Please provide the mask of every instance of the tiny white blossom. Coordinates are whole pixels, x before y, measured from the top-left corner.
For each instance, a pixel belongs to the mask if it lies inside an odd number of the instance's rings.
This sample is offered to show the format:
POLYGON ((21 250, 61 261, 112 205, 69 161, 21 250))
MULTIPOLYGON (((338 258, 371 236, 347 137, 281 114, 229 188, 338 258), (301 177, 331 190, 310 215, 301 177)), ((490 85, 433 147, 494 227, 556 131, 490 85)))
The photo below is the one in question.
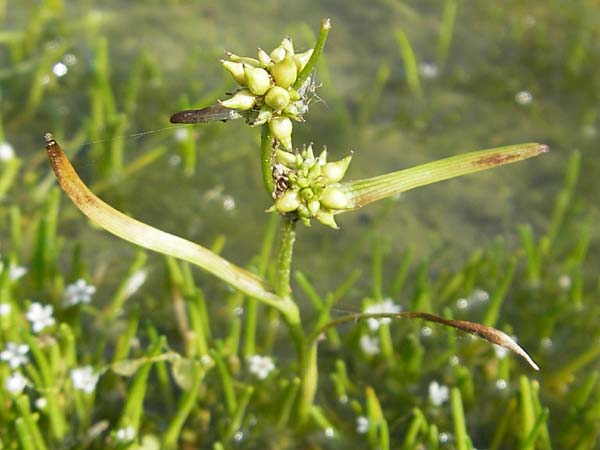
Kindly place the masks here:
POLYGON ((55 321, 52 315, 53 313, 53 309, 52 305, 43 305, 36 302, 31 304, 26 314, 26 318, 31 322, 32 328, 35 333, 41 332, 44 328, 54 325, 55 321))
MULTIPOLYGON (((363 312, 367 314, 381 314, 385 313, 394 314, 398 313, 402 311, 402 307, 394 303, 392 299, 388 298, 380 302, 371 304, 364 308, 363 312)), ((371 318, 367 320, 369 328, 373 331, 378 330, 381 324, 387 324, 391 322, 391 318, 385 318, 379 319, 371 318)))
POLYGON ((432 404, 436 406, 439 406, 445 402, 449 399, 449 389, 446 385, 441 385, 436 381, 432 381, 429 386, 429 397, 432 404))
POLYGON ((44 397, 40 397, 35 400, 35 407, 39 410, 43 410, 46 408, 47 404, 47 399, 44 397))
POLYGON ((503 359, 507 356, 508 352, 508 351, 506 348, 499 345, 493 344, 494 351, 497 358, 499 359, 503 359))
POLYGON ((515 95, 515 100, 518 104, 523 105, 527 105, 531 103, 533 99, 532 95, 529 91, 525 90, 524 90, 519 92, 515 95))
POLYGON ((128 426, 128 427, 118 429, 116 432, 116 439, 119 441, 123 442, 127 442, 131 441, 135 438, 136 434, 135 430, 132 426, 128 426))
POLYGON ((362 335, 359 342, 362 351, 367 355, 375 355, 380 353, 379 343, 378 338, 367 335, 362 335))
MULTIPOLYGON (((27 269, 23 266, 16 266, 11 264, 10 266, 9 264, 9 278, 12 282, 13 281, 17 280, 23 276, 27 273, 27 269)), ((0 272, 2 271, 4 267, 4 263, 0 260, 0 272)))
POLYGON ((99 378, 100 374, 96 372, 91 366, 84 366, 84 367, 73 369, 70 372, 71 380, 75 389, 83 391, 87 393, 91 393, 94 391, 99 378))
POLYGON ((433 79, 437 77, 439 73, 439 69, 437 65, 435 63, 425 62, 424 62, 419 65, 419 72, 421 76, 425 79, 433 79))
POLYGON ((11 310, 11 304, 9 303, 0 303, 0 316, 7 316, 10 314, 11 310))
POLYGON ((19 344, 12 342, 7 342, 4 350, 0 354, 0 360, 6 361, 11 369, 14 369, 28 362, 28 357, 25 355, 28 353, 29 349, 28 345, 24 344, 19 344))
POLYGON ((367 417, 363 416, 360 416, 356 418, 356 432, 360 434, 364 434, 368 432, 369 426, 369 421, 367 417))
POLYGON ((269 373, 275 369, 275 365, 273 361, 270 357, 266 356, 257 355, 253 355, 248 357, 248 361, 249 369, 250 373, 254 374, 257 378, 261 379, 265 379, 269 374, 269 373))
POLYGON ((3 161, 7 161, 11 160, 15 157, 15 153, 13 147, 7 142, 0 142, 0 162, 3 161))
POLYGON ((5 380, 5 387, 8 392, 14 395, 20 394, 24 389, 28 381, 20 372, 16 372, 11 375, 5 380))
POLYGON ((27 269, 23 266, 11 266, 9 270, 9 277, 12 281, 17 280, 23 276, 27 273, 27 269))
POLYGON ((570 276, 566 274, 564 274, 559 277, 558 283, 560 288, 564 290, 566 290, 570 288, 572 284, 572 280, 570 276))
POLYGON ((63 303, 67 306, 73 306, 81 303, 86 304, 90 303, 93 295, 96 291, 96 289, 93 285, 89 284, 83 279, 79 279, 73 283, 66 286, 63 296, 63 303))
POLYGON ((232 211, 236 206, 236 202, 233 196, 229 195, 225 195, 224 197, 223 195, 222 205, 224 210, 227 211, 232 211))

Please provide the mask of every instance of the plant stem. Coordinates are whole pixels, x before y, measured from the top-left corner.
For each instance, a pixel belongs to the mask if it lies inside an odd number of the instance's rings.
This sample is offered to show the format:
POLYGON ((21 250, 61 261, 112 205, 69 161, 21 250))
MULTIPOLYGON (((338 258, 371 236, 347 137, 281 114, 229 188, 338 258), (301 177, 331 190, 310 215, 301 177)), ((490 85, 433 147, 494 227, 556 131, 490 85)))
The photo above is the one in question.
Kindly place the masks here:
POLYGON ((277 265, 277 277, 275 285, 275 294, 283 298, 289 296, 291 291, 290 282, 290 277, 291 265, 293 254, 293 248, 296 236, 295 229, 295 221, 287 216, 283 216, 281 221, 280 236, 280 244, 277 265))
POLYGON ((302 86, 314 69, 323 51, 331 25, 331 22, 329 18, 324 18, 322 22, 320 32, 312 54, 303 70, 299 74, 294 84, 293 88, 298 89, 302 86))
POLYGON ((261 127, 261 165, 263 181, 266 189, 270 196, 273 194, 274 186, 272 156, 272 152, 273 138, 270 130, 267 124, 266 124, 261 127))

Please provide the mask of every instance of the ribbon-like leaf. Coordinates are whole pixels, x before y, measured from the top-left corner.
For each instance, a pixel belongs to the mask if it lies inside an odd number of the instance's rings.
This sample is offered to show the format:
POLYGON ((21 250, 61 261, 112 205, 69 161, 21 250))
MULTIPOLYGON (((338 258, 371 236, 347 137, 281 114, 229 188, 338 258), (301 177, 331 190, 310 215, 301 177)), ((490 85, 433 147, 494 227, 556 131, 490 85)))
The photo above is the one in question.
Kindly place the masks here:
POLYGON ((341 317, 330 322, 323 326, 315 336, 319 336, 324 332, 333 327, 343 324, 372 318, 379 319, 387 318, 392 319, 398 318, 413 319, 421 319, 449 326, 480 337, 491 343, 504 347, 524 359, 531 367, 537 371, 539 367, 528 354, 525 350, 518 345, 515 340, 505 333, 497 329, 477 323, 461 320, 448 319, 425 312, 406 311, 398 313, 383 313, 373 314, 359 313, 341 317))
MULTIPOLYGON (((447 158, 379 176, 340 184, 340 188, 345 192, 350 204, 356 209, 370 203, 408 190, 475 172, 527 159, 549 151, 549 146, 537 143, 528 143, 477 151, 447 158)), ((335 211, 339 213, 346 211, 335 211)))
POLYGON ((48 132, 45 136, 46 142, 46 149, 53 169, 60 185, 63 190, 83 213, 103 228, 123 239, 148 249, 187 261, 200 267, 248 295, 274 307, 285 313, 292 309, 297 309, 290 299, 282 299, 271 291, 271 286, 263 279, 231 263, 222 257, 199 245, 155 228, 132 218, 111 207, 91 192, 80 178, 59 145, 48 132))

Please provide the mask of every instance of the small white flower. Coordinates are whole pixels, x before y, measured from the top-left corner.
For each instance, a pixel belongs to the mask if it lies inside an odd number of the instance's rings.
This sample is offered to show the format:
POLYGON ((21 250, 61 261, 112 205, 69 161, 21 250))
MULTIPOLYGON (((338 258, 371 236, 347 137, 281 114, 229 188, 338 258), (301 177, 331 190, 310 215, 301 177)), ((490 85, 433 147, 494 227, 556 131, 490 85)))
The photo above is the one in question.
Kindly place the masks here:
POLYGON ((503 359, 507 356, 508 352, 508 350, 504 347, 494 344, 493 345, 494 351, 497 358, 499 359, 503 359))
MULTIPOLYGON (((27 273, 27 269, 23 266, 17 266, 10 264, 9 267, 9 278, 12 282, 13 281, 17 280, 27 273)), ((0 260, 0 271, 1 273, 4 267, 4 263, 0 260)))
POLYGON ((47 404, 47 399, 44 397, 39 397, 39 398, 35 400, 35 407, 39 410, 43 410, 46 408, 47 404))
POLYGON ((422 62, 419 66, 419 72, 421 76, 425 79, 433 79, 437 77, 439 73, 439 71, 438 66, 434 63, 426 62, 422 62))
POLYGON ((369 421, 367 417, 363 416, 360 416, 356 418, 356 432, 360 434, 364 434, 368 432, 369 426, 369 421))
POLYGON ((0 303, 0 316, 7 316, 10 314, 11 310, 11 304, 9 303, 0 303))
POLYGON ((222 205, 224 210, 227 211, 232 211, 236 206, 236 202, 234 198, 230 195, 225 195, 223 196, 222 205))
POLYGON ((14 395, 20 394, 24 389, 28 382, 26 378, 19 372, 16 372, 11 375, 5 380, 5 387, 8 392, 14 395))
POLYGON ((83 391, 87 393, 91 393, 94 391, 99 378, 100 374, 96 372, 91 366, 84 366, 84 367, 73 369, 70 372, 71 380, 75 389, 83 391))
POLYGON ((570 288, 572 284, 572 280, 570 276, 565 274, 560 276, 558 282, 559 286, 561 289, 566 290, 570 288))
POLYGON ((63 296, 63 303, 67 306, 73 306, 81 303, 86 304, 90 303, 93 295, 96 291, 96 289, 93 285, 89 284, 83 279, 79 279, 73 283, 66 286, 63 296))
POLYGON ((439 406, 445 402, 449 399, 449 389, 446 385, 441 385, 436 381, 432 381, 429 386, 429 397, 432 404, 436 406, 439 406))
POLYGON ((269 373, 275 369, 275 366, 272 359, 269 356, 253 355, 248 357, 248 361, 249 369, 250 373, 254 374, 257 378, 261 379, 265 379, 269 374, 269 373))
POLYGON ((52 315, 53 313, 53 309, 52 305, 43 305, 39 303, 35 302, 30 305, 29 309, 26 314, 26 318, 31 322, 32 328, 35 333, 38 333, 47 327, 54 325, 55 321, 52 315))
POLYGON ((529 91, 525 90, 524 90, 519 92, 515 95, 515 100, 518 104, 523 105, 527 105, 531 103, 533 99, 532 95, 529 91))
MULTIPOLYGON (((369 314, 381 314, 385 313, 394 314, 398 313, 402 311, 402 307, 394 303, 392 299, 388 298, 381 302, 368 305, 363 311, 364 313, 369 314)), ((371 331, 375 331, 378 330, 381 324, 387 324, 391 322, 391 318, 386 318, 378 319, 372 318, 367 320, 368 325, 371 331)))
POLYGON ((8 362, 10 368, 13 369, 25 364, 28 362, 28 357, 25 355, 28 353, 29 349, 28 345, 24 344, 19 344, 12 342, 7 342, 4 350, 0 354, 0 360, 8 362))
POLYGON ((116 439, 119 441, 123 442, 127 442, 131 441, 135 438, 136 434, 135 430, 132 426, 128 426, 128 427, 118 429, 116 432, 116 439))
POLYGON ((362 351, 367 355, 375 355, 380 353, 379 341, 376 337, 372 337, 368 335, 362 335, 359 342, 362 351))
POLYGON ((17 280, 23 276, 27 273, 27 269, 23 266, 11 266, 9 270, 9 278, 13 281, 17 280))
POLYGON ((13 147, 7 142, 0 142, 0 162, 12 160, 15 156, 15 153, 13 147))

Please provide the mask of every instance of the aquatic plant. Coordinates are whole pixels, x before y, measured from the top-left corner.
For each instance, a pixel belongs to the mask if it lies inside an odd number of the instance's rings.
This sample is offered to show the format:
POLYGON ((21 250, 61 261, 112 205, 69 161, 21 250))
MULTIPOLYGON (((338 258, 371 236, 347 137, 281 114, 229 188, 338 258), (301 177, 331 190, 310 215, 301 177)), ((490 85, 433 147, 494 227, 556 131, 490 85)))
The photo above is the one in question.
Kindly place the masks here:
MULTIPOLYGON (((229 53, 222 63, 239 86, 230 97, 204 109, 182 111, 173 115, 172 122, 199 123, 221 120, 243 119, 251 126, 260 128, 262 175, 266 191, 274 202, 268 211, 279 216, 279 246, 274 280, 272 284, 262 276, 237 266, 211 250, 138 221, 118 211, 102 201, 82 182, 52 134, 46 134, 46 146, 51 165, 62 188, 81 211, 106 230, 139 246, 190 262, 221 279, 247 296, 276 309, 285 321, 296 349, 298 382, 292 390, 287 408, 292 408, 295 426, 299 428, 305 426, 309 418, 319 422, 319 409, 313 404, 318 380, 318 343, 321 336, 339 324, 361 320, 385 320, 401 318, 422 319, 447 325, 479 336, 493 343, 505 347, 526 359, 533 368, 538 367, 510 336, 487 325, 440 317, 425 311, 401 311, 383 308, 378 312, 365 312, 331 320, 328 314, 336 300, 330 300, 322 306, 317 320, 308 327, 304 323, 290 286, 290 277, 295 239, 295 227, 298 222, 310 227, 313 219, 329 227, 338 228, 335 217, 358 209, 368 204, 414 188, 533 157, 549 150, 544 144, 531 143, 481 150, 452 157, 415 167, 355 181, 342 181, 353 156, 330 162, 325 148, 316 157, 313 143, 297 149, 292 140, 294 122, 304 121, 317 88, 313 70, 324 48, 331 25, 329 19, 324 19, 315 47, 297 54, 291 39, 285 37, 280 45, 268 53, 260 49, 256 58, 244 57, 229 53)), ((123 436, 134 436, 139 424, 139 403, 128 403, 122 424, 123 436)), ((191 383, 197 386, 206 370, 196 361, 190 361, 191 383)), ((272 370, 272 366, 255 359, 257 377, 264 378, 272 370)), ((220 367, 220 356, 203 345, 198 358, 209 357, 220 367)), ((134 383, 143 383, 150 363, 140 364, 134 383)), ((238 415, 244 409, 231 398, 230 411, 238 415)), ((170 432, 166 447, 174 447, 177 428, 170 432)), ((458 392, 454 388, 451 395, 453 406, 459 407, 458 392)), ((158 342, 148 358, 156 358, 160 349, 158 342)), ((192 395, 185 403, 184 411, 189 411, 192 395)), ((399 33, 398 38, 407 46, 405 37, 399 33)), ((247 403, 251 394, 249 390, 247 398, 238 401, 247 403)), ((375 401, 370 395, 372 408, 376 408, 375 401)), ((378 414, 371 412, 371 420, 378 414)))

